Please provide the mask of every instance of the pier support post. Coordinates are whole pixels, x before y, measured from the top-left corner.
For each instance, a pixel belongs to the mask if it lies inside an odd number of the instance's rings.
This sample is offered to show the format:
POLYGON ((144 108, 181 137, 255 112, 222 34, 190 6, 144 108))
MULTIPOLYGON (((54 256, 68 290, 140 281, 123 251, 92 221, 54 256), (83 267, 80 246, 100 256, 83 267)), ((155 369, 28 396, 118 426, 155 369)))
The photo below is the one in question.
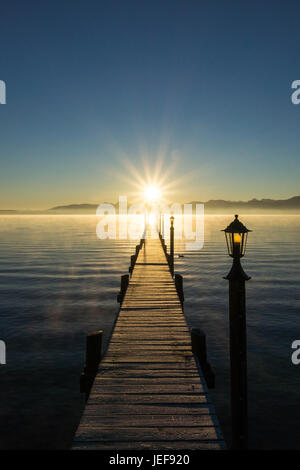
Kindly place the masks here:
POLYGON ((169 261, 170 269, 172 277, 174 277, 174 218, 172 215, 170 218, 171 225, 170 223, 170 250, 169 261))
POLYGON ((86 400, 88 399, 89 395, 91 389, 96 375, 98 370, 99 364, 101 360, 102 336, 103 332, 102 330, 98 330, 87 335, 86 340, 86 361, 84 371, 80 377, 80 391, 86 393, 86 400))
POLYGON ((117 301, 120 303, 122 303, 129 283, 129 275, 127 274, 121 276, 121 284, 120 291, 117 297, 117 301))
POLYGON ((215 388, 215 376, 213 371, 207 359, 206 335, 201 329, 193 328, 191 332, 192 352, 194 353, 198 360, 208 387, 209 388, 215 388))
POLYGON ((130 275, 132 273, 135 263, 136 263, 137 255, 132 255, 131 258, 131 264, 129 268, 130 275))
POLYGON ((183 306, 184 299, 183 284, 183 280, 182 275, 178 274, 175 274, 175 284, 178 295, 182 306, 183 306))

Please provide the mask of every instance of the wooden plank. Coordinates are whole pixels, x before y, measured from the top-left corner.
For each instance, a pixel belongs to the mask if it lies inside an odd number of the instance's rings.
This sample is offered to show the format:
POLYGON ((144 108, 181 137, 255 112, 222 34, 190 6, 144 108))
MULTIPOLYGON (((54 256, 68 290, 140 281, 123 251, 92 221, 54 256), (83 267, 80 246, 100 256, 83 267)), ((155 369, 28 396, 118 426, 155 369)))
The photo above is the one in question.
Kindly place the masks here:
POLYGON ((142 440, 143 442, 156 440, 165 441, 182 441, 186 440, 193 441, 218 440, 218 433, 216 427, 207 426, 199 427, 148 427, 125 427, 101 425, 83 424, 80 429, 76 439, 83 441, 98 441, 103 442, 117 440, 115 441, 128 442, 142 440))
POLYGON ((167 450, 175 452, 175 451, 190 450, 222 450, 225 446, 222 440, 214 441, 197 441, 199 442, 191 441, 166 441, 162 442, 158 441, 141 442, 141 441, 122 442, 113 440, 113 442, 97 442, 86 441, 84 442, 75 440, 75 443, 73 447, 74 450, 145 450, 167 450))
MULTIPOLYGON (((166 331, 172 325, 168 325, 163 326, 159 326, 151 325, 150 326, 144 325, 136 325, 135 329, 130 326, 122 325, 117 325, 114 331, 114 336, 120 334, 124 335, 129 334, 139 334, 152 332, 151 333, 153 336, 157 333, 165 337, 166 331)), ((174 325, 170 332, 173 336, 178 334, 179 338, 184 332, 188 338, 189 331, 185 326, 181 326, 174 325)))
POLYGON ((115 414, 119 416, 125 414, 126 416, 130 415, 134 416, 143 415, 174 415, 178 414, 181 415, 190 415, 197 416, 200 421, 202 415, 209 414, 212 419, 214 420, 215 413, 213 408, 208 404, 180 404, 170 406, 166 405, 162 406, 158 404, 126 404, 128 405, 112 403, 114 404, 102 404, 102 407, 88 403, 85 409, 84 414, 85 417, 99 416, 101 417, 106 416, 113 417, 115 414))
POLYGON ((107 361, 111 359, 116 360, 121 359, 125 359, 125 362, 138 362, 142 359, 147 361, 151 360, 151 362, 157 362, 157 360, 169 362, 192 359, 193 356, 191 351, 187 350, 180 350, 176 349, 172 350, 144 350, 142 349, 134 350, 134 348, 130 349, 125 348, 125 351, 117 350, 112 350, 107 353, 105 361, 107 361))
MULTIPOLYGON (((162 385, 170 384, 175 385, 181 386, 184 382, 181 377, 163 377, 159 378, 150 376, 151 377, 123 377, 121 386, 126 386, 134 384, 140 385, 142 378, 142 383, 145 385, 149 384, 162 385)), ((105 384, 107 383, 113 386, 117 385, 118 386, 120 385, 120 381, 118 376, 114 377, 110 375, 106 376, 97 376, 94 382, 96 386, 99 381, 99 384, 104 382, 105 384)), ((191 376, 193 377, 189 377, 189 384, 200 384, 200 378, 196 376, 191 376)))
POLYGON ((169 319, 158 319, 154 318, 146 320, 139 318, 133 319, 135 318, 126 318, 124 319, 119 319, 118 323, 118 327, 127 327, 134 328, 136 327, 141 328, 142 326, 147 327, 154 327, 158 328, 163 327, 185 327, 184 323, 180 320, 169 319))
POLYGON ((170 395, 183 393, 187 394, 188 393, 194 394, 195 393, 203 393, 204 389, 200 384, 192 383, 177 383, 175 388, 173 383, 163 384, 147 384, 142 380, 134 384, 122 383, 118 385, 116 384, 110 384, 106 382, 100 380, 96 382, 94 382, 93 393, 109 393, 113 394, 117 393, 136 394, 147 394, 166 393, 170 395))
POLYGON ((136 354, 134 353, 141 354, 146 353, 144 354, 154 353, 158 354, 163 353, 173 354, 179 353, 177 354, 184 353, 192 353, 189 347, 184 345, 173 347, 175 346, 164 344, 166 345, 158 345, 155 349, 148 344, 143 347, 142 345, 133 343, 122 347, 122 344, 118 343, 114 343, 114 348, 108 349, 107 355, 111 353, 114 354, 120 352, 124 353, 124 351, 129 353, 136 354))
POLYGON ((105 426, 132 427, 156 427, 160 426, 167 427, 214 427, 215 425, 214 421, 209 413, 200 415, 190 414, 187 415, 183 414, 171 414, 167 415, 157 414, 137 414, 121 414, 107 415, 89 414, 88 425, 83 425, 84 427, 90 425, 93 427, 99 426, 99 422, 105 426), (98 420, 100 416, 102 420, 98 420))
POLYGON ((135 362, 129 362, 111 361, 103 362, 101 367, 107 369, 112 369, 112 368, 116 369, 120 368, 127 369, 143 369, 148 368, 153 370, 158 369, 179 370, 177 371, 184 370, 191 370, 197 372, 195 368, 195 364, 191 361, 185 361, 172 363, 172 362, 168 363, 164 363, 152 362, 149 357, 149 361, 141 363, 135 362))
MULTIPOLYGON (((117 356, 110 356, 106 358, 103 362, 103 366, 110 367, 114 365, 118 366, 122 364, 126 367, 129 365, 148 365, 150 358, 148 355, 137 355, 133 357, 129 355, 127 356, 115 355, 117 356)), ((176 366, 176 363, 179 367, 181 365, 183 369, 188 363, 189 358, 182 357, 173 355, 168 356, 164 356, 160 355, 156 357, 153 354, 151 357, 151 364, 163 365, 166 369, 170 365, 176 366)), ((193 365, 191 363, 190 368, 193 368, 193 365)))
POLYGON ((199 379, 199 373, 194 369, 189 369, 173 370, 169 367, 164 369, 159 367, 146 369, 147 365, 144 367, 140 364, 138 368, 125 368, 120 367, 101 369, 98 373, 95 379, 96 380, 106 375, 106 377, 129 377, 148 378, 152 378, 156 380, 159 378, 177 378, 190 380, 193 376, 199 379))
POLYGON ((205 394, 179 394, 175 395, 165 394, 125 394, 120 395, 119 393, 113 394, 97 393, 92 392, 89 398, 89 403, 92 404, 102 406, 102 404, 116 403, 121 404, 121 403, 132 404, 166 404, 166 405, 182 403, 183 404, 197 404, 210 403, 210 398, 205 394))

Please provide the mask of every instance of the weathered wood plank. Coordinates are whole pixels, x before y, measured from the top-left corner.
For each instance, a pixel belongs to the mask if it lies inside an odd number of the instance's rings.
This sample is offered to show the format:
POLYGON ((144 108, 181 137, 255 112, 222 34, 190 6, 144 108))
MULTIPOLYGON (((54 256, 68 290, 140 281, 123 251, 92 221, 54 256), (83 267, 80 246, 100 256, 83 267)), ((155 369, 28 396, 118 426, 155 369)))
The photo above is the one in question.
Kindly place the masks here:
POLYGON ((210 403, 210 399, 207 394, 177 394, 172 395, 168 394, 125 394, 120 395, 119 393, 113 394, 114 393, 109 394, 93 392, 90 396, 89 401, 90 404, 98 404, 100 407, 103 404, 113 403, 140 404, 166 404, 166 405, 182 403, 183 404, 195 404, 210 403))
POLYGON ((95 441, 97 442, 86 441, 84 442, 75 440, 73 448, 75 450, 146 450, 168 450, 172 451, 191 450, 221 450, 225 447, 224 442, 220 440, 216 441, 166 441, 162 442, 158 441, 141 442, 141 441, 122 442, 114 440, 111 442, 103 442, 95 441))
POLYGON ((143 442, 157 440, 163 441, 178 440, 182 441, 187 440, 193 441, 218 440, 218 432, 216 428, 211 426, 205 427, 168 427, 125 427, 101 425, 84 424, 80 428, 77 439, 83 441, 98 441, 102 442, 116 440, 116 441, 127 442, 142 440, 143 442))
POLYGON ((161 368, 157 363, 156 368, 152 367, 147 368, 148 364, 144 365, 139 363, 139 367, 110 367, 104 368, 99 370, 98 374, 95 380, 104 376, 113 377, 135 377, 152 378, 156 379, 161 377, 187 379, 194 377, 199 378, 199 374, 197 372, 194 368, 190 369, 180 369, 176 368, 176 369, 169 367, 165 368, 161 368))
POLYGON ((134 416, 143 415, 177 415, 175 414, 184 415, 190 415, 197 416, 200 423, 202 418, 198 416, 209 414, 214 421, 215 414, 214 409, 208 403, 200 404, 176 404, 162 406, 158 404, 115 404, 117 403, 109 404, 104 404, 101 406, 90 404, 88 403, 85 409, 84 414, 85 417, 96 416, 106 416, 113 417, 115 414, 119 416, 125 414, 126 416, 130 415, 134 416))
POLYGON ((174 360, 186 360, 193 357, 191 350, 160 350, 156 351, 155 349, 151 350, 136 350, 132 349, 127 349, 124 351, 116 350, 112 350, 108 352, 105 361, 110 360, 112 357, 114 361, 118 358, 124 358, 126 362, 138 362, 142 359, 151 360, 151 362, 157 362, 158 359, 168 362, 174 362, 174 360))
MULTIPOLYGON (((112 357, 108 357, 103 361, 103 365, 110 365, 126 363, 127 364, 131 364, 129 363, 136 364, 140 363, 147 364, 149 361, 149 357, 145 356, 138 356, 134 357, 128 356, 124 357, 118 356, 116 358, 112 357)), ((183 364, 184 367, 188 362, 189 358, 170 356, 164 357, 161 356, 157 357, 151 357, 151 363, 164 364, 183 364)))
MULTIPOLYGON (((135 384, 138 385, 142 384, 145 385, 149 384, 160 385, 175 385, 182 386, 184 382, 181 377, 163 377, 159 378, 150 376, 152 377, 123 377, 122 381, 121 386, 126 386, 135 384)), ((120 381, 118 376, 114 377, 110 375, 108 376, 100 376, 98 375, 95 379, 95 385, 102 383, 109 384, 112 386, 120 386, 120 381)), ((200 378, 196 376, 189 377, 189 384, 200 384, 200 378)))
POLYGON ((175 388, 173 383, 163 384, 145 384, 141 378, 140 383, 130 384, 126 383, 122 383, 118 385, 114 384, 110 384, 100 380, 94 383, 93 389, 93 393, 109 393, 113 394, 117 393, 136 394, 147 394, 166 393, 171 395, 183 393, 187 394, 202 393, 204 390, 200 383, 199 384, 193 383, 177 383, 175 388))
POLYGON ((116 352, 121 351, 135 352, 141 353, 144 351, 148 353, 156 351, 157 354, 161 352, 162 353, 166 352, 170 354, 184 352, 191 352, 190 346, 184 345, 175 346, 167 344, 157 344, 156 349, 155 347, 147 343, 143 345, 132 342, 128 344, 114 343, 114 347, 110 348, 107 353, 107 354, 116 352))
POLYGON ((199 419, 199 415, 186 414, 171 414, 167 415, 157 414, 137 414, 121 414, 107 415, 89 414, 88 424, 82 425, 85 427, 90 426, 95 427, 99 426, 99 422, 105 426, 132 427, 156 427, 160 426, 167 427, 214 427, 215 425, 211 415, 209 413, 201 415, 201 419, 199 419))

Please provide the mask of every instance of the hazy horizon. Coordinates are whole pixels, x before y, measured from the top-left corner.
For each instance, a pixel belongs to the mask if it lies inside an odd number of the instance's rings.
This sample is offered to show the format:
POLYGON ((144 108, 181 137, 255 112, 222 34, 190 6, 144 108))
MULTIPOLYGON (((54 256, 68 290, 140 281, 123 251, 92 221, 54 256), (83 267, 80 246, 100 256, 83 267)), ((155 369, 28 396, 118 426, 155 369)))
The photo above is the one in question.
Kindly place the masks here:
MULTIPOLYGON (((117 200, 104 200, 88 202, 64 202, 46 207, 41 206, 33 208, 20 205, 18 206, 12 207, 0 205, 0 212, 19 211, 34 211, 32 212, 50 211, 59 207, 65 208, 69 208, 69 206, 97 206, 104 203, 110 203, 108 204, 118 205, 118 197, 117 200)), ((174 203, 185 204, 200 202, 205 204, 211 201, 220 201, 228 203, 232 203, 234 205, 248 203, 252 201, 287 201, 291 199, 300 197, 300 196, 296 195, 292 195, 287 197, 281 198, 274 198, 268 197, 262 198, 254 197, 254 196, 250 199, 226 199, 221 197, 216 199, 210 199, 206 200, 198 198, 191 200, 183 200, 179 201, 173 200, 163 201, 169 205, 174 203)), ((128 200, 128 206, 137 201, 128 200)), ((139 200, 140 203, 143 200, 139 200)))

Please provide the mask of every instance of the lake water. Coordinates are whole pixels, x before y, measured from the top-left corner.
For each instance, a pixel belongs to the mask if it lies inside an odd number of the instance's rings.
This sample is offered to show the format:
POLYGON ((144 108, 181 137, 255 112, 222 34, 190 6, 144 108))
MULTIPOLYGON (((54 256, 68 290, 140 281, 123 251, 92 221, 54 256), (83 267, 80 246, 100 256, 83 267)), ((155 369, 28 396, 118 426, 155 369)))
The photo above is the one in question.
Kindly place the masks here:
MULTIPOLYGON (((98 240, 95 232, 97 221, 96 216, 28 216, 2 215, 0 219, 0 339, 5 341, 7 349, 7 365, 0 365, 0 448, 69 448, 84 406, 84 398, 79 392, 79 376, 84 364, 85 336, 93 330, 103 329, 105 346, 118 311, 116 298, 120 282, 120 275, 128 272, 129 261, 137 241, 113 240, 98 240)), ((291 363, 291 343, 300 337, 300 216, 263 216, 245 215, 240 218, 252 231, 243 263, 244 270, 253 278, 247 283, 248 366, 249 390, 249 422, 250 446, 257 448, 300 448, 299 436, 300 416, 300 367, 291 363)), ((203 328, 207 335, 209 358, 216 375, 216 388, 211 393, 225 437, 230 442, 228 331, 228 282, 222 278, 230 269, 231 261, 226 252, 224 234, 219 231, 227 226, 232 216, 205 216, 205 245, 200 251, 186 251, 184 242, 176 241, 176 252, 185 255, 175 259, 175 270, 184 276, 185 311, 189 326, 203 328)))

